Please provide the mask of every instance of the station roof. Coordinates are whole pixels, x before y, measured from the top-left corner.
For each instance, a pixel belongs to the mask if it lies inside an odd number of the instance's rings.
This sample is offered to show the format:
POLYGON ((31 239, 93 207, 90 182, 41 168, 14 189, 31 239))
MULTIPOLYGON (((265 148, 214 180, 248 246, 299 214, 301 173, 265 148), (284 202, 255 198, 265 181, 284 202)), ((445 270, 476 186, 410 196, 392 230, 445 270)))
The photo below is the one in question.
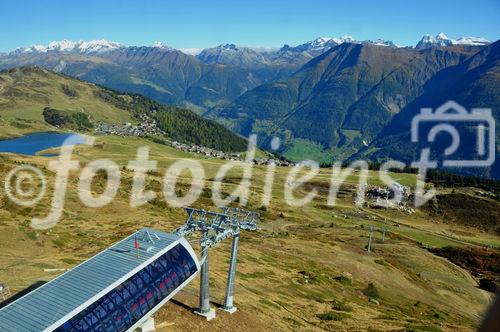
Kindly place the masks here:
POLYGON ((58 327, 153 261, 174 246, 180 238, 178 235, 162 232, 148 228, 143 228, 72 269, 15 301, 0 309, 0 331, 38 331, 51 330, 58 327))

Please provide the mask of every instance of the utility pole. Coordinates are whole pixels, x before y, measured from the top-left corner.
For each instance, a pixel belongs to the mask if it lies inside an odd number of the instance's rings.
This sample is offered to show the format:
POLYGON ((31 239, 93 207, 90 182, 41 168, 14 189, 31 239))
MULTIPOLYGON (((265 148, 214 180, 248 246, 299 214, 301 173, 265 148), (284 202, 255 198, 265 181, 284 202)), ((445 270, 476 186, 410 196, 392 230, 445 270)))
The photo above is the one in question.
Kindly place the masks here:
POLYGON ((381 242, 384 242, 385 238, 385 234, 387 231, 387 229, 385 228, 377 228, 372 225, 370 225, 369 228, 369 239, 368 243, 367 250, 370 254, 371 250, 371 248, 373 236, 373 232, 376 231, 378 231, 382 233, 381 242))
POLYGON ((370 226, 369 231, 370 231, 369 235, 369 239, 367 251, 370 253, 371 251, 372 236, 373 230, 373 226, 370 226))

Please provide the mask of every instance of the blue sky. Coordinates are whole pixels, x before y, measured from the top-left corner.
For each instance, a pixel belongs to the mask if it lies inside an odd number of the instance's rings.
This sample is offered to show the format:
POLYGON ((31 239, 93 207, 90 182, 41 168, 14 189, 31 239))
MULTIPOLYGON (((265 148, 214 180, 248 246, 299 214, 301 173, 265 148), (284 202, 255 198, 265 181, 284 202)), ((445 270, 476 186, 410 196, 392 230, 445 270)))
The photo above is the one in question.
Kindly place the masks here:
POLYGON ((285 43, 293 45, 322 36, 332 36, 351 35, 359 40, 382 38, 391 40, 400 45, 414 45, 424 33, 436 34, 441 31, 453 38, 464 36, 482 36, 492 40, 500 39, 500 0, 452 0, 429 1, 381 0, 346 1, 302 0, 275 1, 271 0, 219 1, 215 0, 197 1, 188 0, 164 1, 96 1, 92 0, 78 1, 48 1, 8 0, 0 2, 0 51, 8 51, 16 47, 34 44, 46 44, 53 40, 68 39, 72 40, 107 39, 130 45, 148 45, 158 40, 177 48, 206 47, 228 42, 244 45, 261 46, 280 46, 285 43))

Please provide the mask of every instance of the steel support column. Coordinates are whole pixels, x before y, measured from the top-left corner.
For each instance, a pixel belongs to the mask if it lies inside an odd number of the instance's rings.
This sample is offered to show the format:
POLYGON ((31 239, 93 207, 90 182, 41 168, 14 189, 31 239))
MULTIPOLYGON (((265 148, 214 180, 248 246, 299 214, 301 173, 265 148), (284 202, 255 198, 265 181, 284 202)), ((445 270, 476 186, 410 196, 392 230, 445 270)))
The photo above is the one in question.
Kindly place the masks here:
POLYGON ((237 257, 237 253, 239 238, 239 233, 233 236, 232 243, 230 263, 228 274, 227 281, 226 293, 223 308, 223 310, 232 313, 236 311, 236 307, 235 307, 233 302, 234 296, 234 289, 236 269, 237 257))
POLYGON ((199 309, 196 313, 203 316, 208 320, 215 318, 215 310, 210 307, 209 281, 209 261, 208 250, 209 250, 208 246, 203 246, 202 249, 202 255, 201 255, 203 262, 200 273, 200 298, 199 309))

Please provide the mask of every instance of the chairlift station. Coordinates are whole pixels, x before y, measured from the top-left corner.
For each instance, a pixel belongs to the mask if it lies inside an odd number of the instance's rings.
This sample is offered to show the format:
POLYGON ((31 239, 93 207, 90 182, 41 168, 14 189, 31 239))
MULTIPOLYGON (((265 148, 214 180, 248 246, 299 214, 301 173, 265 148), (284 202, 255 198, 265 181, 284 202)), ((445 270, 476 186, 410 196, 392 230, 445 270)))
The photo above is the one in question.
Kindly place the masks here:
POLYGON ((209 299, 208 250, 228 237, 232 237, 232 245, 226 292, 223 309, 230 313, 236 311, 233 302, 237 252, 240 230, 256 230, 258 214, 240 209, 226 208, 222 213, 186 208, 188 218, 185 224, 173 233, 167 233, 148 228, 141 229, 65 273, 10 303, 0 308, 0 332, 36 331, 133 331, 138 328, 145 332, 154 330, 153 314, 200 273, 200 306, 196 312, 209 320, 215 318, 215 310, 211 308, 209 299), (201 232, 200 242, 201 250, 200 261, 186 237, 196 232, 201 232))

